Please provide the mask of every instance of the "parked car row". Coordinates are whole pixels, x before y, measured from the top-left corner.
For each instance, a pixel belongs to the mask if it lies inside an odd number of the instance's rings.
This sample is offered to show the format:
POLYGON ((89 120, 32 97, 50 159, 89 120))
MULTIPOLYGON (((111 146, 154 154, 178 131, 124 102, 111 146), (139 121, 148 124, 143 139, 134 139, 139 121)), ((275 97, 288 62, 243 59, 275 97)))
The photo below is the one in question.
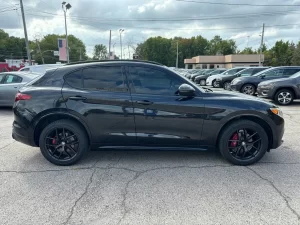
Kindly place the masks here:
POLYGON ((212 86, 215 88, 223 88, 226 90, 240 92, 249 95, 253 95, 257 94, 258 96, 271 99, 281 105, 287 105, 292 103, 294 99, 300 99, 300 66, 283 66, 279 67, 238 67, 227 70, 223 69, 215 69, 199 70, 199 72, 193 72, 193 74, 186 73, 185 76, 201 86, 212 86))

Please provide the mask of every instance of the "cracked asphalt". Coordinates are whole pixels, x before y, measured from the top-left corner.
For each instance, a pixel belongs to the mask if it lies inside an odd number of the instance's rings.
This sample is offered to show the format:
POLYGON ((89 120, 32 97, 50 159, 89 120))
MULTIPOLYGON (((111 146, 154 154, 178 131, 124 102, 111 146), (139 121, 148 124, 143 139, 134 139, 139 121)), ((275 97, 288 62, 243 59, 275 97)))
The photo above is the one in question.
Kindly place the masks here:
POLYGON ((260 162, 252 166, 246 167, 233 166, 222 159, 219 154, 212 152, 154 151, 112 151, 90 152, 79 164, 69 167, 60 167, 51 164, 44 159, 37 148, 30 147, 14 141, 11 137, 11 127, 13 119, 12 110, 0 107, 0 224, 44 224, 93 224, 98 225, 109 224, 144 224, 206 224, 300 224, 300 147, 299 143, 300 131, 300 102, 282 108, 286 122, 286 127, 283 146, 266 154, 260 162))

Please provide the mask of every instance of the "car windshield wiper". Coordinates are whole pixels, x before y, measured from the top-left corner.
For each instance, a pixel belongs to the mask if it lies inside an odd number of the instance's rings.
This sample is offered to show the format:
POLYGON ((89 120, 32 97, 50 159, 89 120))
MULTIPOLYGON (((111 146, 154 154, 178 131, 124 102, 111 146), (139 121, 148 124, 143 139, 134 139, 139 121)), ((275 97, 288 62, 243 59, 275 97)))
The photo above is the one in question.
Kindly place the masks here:
POLYGON ((200 87, 206 91, 204 92, 213 92, 213 90, 209 88, 204 87, 200 87))

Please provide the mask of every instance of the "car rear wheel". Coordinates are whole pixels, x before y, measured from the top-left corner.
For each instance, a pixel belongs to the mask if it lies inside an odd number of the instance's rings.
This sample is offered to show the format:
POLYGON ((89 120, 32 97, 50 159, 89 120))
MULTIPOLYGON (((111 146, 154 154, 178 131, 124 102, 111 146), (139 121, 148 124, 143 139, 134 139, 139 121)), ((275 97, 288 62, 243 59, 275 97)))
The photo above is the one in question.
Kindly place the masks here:
POLYGON ((204 79, 200 80, 200 82, 199 82, 201 86, 205 86, 206 84, 206 80, 202 80, 204 79))
POLYGON ((287 89, 281 89, 283 90, 279 90, 275 95, 275 100, 278 104, 283 105, 288 105, 292 103, 294 98, 294 96, 293 92, 287 89))
POLYGON ((74 164, 81 159, 88 149, 89 145, 87 136, 84 130, 76 123, 69 120, 59 120, 49 124, 49 125, 44 128, 40 136, 39 143, 40 148, 43 155, 47 160, 56 165, 68 166, 74 164))
POLYGON ((214 88, 218 88, 219 86, 216 80, 214 80, 212 81, 212 85, 214 88))
POLYGON ((264 129, 258 124, 254 122, 247 120, 241 120, 231 124, 225 128, 222 132, 220 136, 219 143, 219 149, 223 157, 230 162, 236 165, 250 165, 259 161, 264 155, 268 149, 268 137, 264 129))
POLYGON ((246 84, 242 87, 241 92, 248 95, 254 95, 256 90, 255 86, 251 84, 246 84))
POLYGON ((225 82, 223 85, 224 89, 227 90, 231 90, 230 86, 230 82, 225 82))

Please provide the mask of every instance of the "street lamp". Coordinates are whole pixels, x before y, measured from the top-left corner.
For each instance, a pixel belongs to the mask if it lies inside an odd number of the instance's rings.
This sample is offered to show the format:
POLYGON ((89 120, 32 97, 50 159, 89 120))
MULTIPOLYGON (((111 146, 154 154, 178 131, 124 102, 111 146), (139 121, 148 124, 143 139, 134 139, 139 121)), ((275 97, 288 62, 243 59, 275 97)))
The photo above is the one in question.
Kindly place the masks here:
POLYGON ((66 41, 66 47, 67 59, 68 64, 69 62, 69 53, 68 42, 67 27, 66 14, 67 10, 68 10, 72 7, 68 2, 67 4, 64 0, 64 2, 62 2, 62 8, 64 12, 65 24, 66 41))
POLYGON ((124 29, 119 29, 120 36, 120 40, 121 52, 121 60, 122 58, 122 32, 124 32, 124 29))

